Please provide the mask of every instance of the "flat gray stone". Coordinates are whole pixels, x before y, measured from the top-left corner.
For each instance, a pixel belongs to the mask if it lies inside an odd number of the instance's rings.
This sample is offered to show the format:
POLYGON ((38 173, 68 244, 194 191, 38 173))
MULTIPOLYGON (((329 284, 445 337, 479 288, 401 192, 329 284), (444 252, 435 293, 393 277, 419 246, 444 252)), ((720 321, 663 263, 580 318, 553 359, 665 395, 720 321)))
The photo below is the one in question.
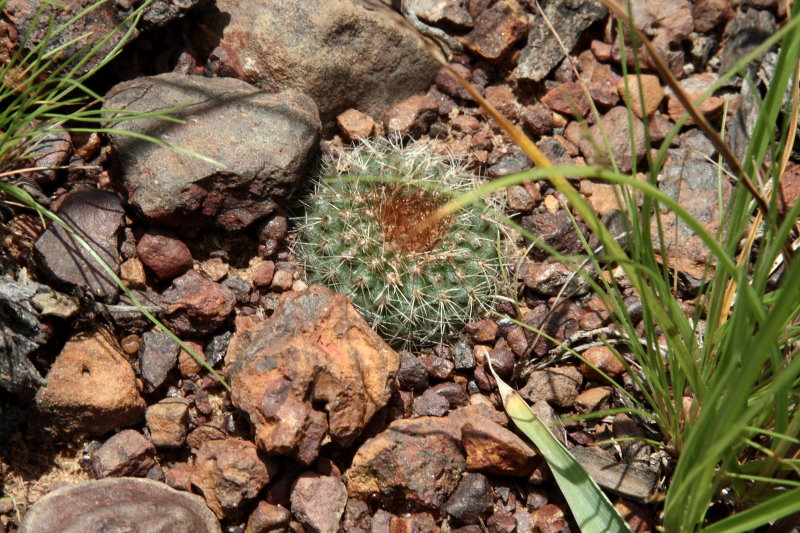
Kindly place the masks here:
POLYGON ((109 135, 115 153, 114 174, 120 180, 129 202, 148 223, 172 227, 203 227, 214 226, 233 231, 241 229, 273 212, 278 205, 285 205, 300 186, 317 152, 321 126, 315 105, 309 97, 297 91, 266 93, 242 81, 229 78, 208 78, 170 73, 123 82, 111 89, 104 104, 106 110, 152 111, 188 104, 172 115, 185 121, 181 124, 153 119, 125 120, 114 127, 159 138, 217 161, 222 167, 170 148, 121 134, 109 135))

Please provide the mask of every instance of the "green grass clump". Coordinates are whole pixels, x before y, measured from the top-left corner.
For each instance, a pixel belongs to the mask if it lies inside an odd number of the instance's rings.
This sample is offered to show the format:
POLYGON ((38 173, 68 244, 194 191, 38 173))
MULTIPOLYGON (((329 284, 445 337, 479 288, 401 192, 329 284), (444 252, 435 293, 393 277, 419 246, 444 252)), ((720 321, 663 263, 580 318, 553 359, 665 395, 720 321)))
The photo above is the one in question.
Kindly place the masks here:
POLYGON ((295 252, 304 265, 311 283, 323 284, 349 297, 368 323, 392 345, 402 348, 418 348, 441 342, 454 335, 487 304, 494 294, 501 267, 496 247, 498 228, 486 204, 476 201, 459 212, 441 219, 434 219, 436 210, 457 195, 471 190, 476 179, 462 167, 446 157, 436 155, 429 144, 419 143, 406 147, 385 140, 374 143, 366 142, 326 162, 314 191, 305 202, 305 214, 300 217, 295 252))

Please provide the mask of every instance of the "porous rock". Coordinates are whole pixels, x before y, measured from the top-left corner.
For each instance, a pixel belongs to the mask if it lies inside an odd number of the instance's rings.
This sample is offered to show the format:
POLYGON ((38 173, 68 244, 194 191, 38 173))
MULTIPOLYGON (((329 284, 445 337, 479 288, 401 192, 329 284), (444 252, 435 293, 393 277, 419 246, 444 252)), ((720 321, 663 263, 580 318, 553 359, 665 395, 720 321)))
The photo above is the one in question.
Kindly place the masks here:
POLYGON ((243 500, 255 497, 277 471, 277 465, 272 461, 262 461, 257 452, 256 446, 251 442, 233 438, 205 442, 198 451, 191 477, 191 483, 200 490, 210 508, 219 519, 235 513, 243 500))
MULTIPOLYGON (((58 224, 50 224, 34 245, 34 256, 37 266, 47 277, 65 285, 87 287, 96 296, 106 298, 116 295, 119 289, 114 280, 77 240, 71 233, 58 224)), ((56 212, 71 228, 87 242, 91 244, 94 250, 117 275, 121 260, 118 250, 119 233, 124 221, 124 212, 121 204, 116 195, 105 191, 95 190, 78 190, 65 194, 56 212)))
POLYGON ((383 506, 395 512, 438 511, 456 487, 466 464, 459 445, 459 430, 448 418, 421 417, 414 419, 403 419, 395 421, 384 431, 375 437, 366 441, 358 450, 345 477, 349 496, 366 501, 372 493, 379 493, 383 506))
POLYGON ((200 497, 184 491, 176 491, 163 483, 147 479, 131 478, 106 478, 58 488, 38 500, 26 513, 20 528, 20 533, 63 533, 79 531, 124 531, 134 533, 222 533, 219 523, 200 497))
POLYGON ((136 386, 136 378, 130 363, 107 334, 96 332, 91 334, 76 336, 68 341, 54 362, 46 377, 47 385, 39 390, 35 398, 35 408, 31 418, 37 433, 56 435, 65 435, 84 432, 97 435, 105 433, 117 427, 125 427, 140 421, 145 411, 145 403, 136 386))
POLYGON ((242 81, 228 78, 208 78, 171 73, 150 77, 142 77, 116 85, 106 96, 104 108, 146 112, 189 103, 171 115, 186 121, 180 124, 159 119, 130 120, 115 124, 117 128, 161 138, 221 163, 222 167, 205 160, 123 134, 110 134, 109 139, 115 152, 114 171, 119 177, 128 201, 147 222, 169 227, 199 227, 216 226, 228 230, 238 230, 267 215, 290 199, 299 186, 318 149, 318 140, 321 127, 315 105, 309 97, 297 91, 266 93, 242 81))
POLYGON ((351 107, 373 116, 381 116, 389 105, 428 88, 439 66, 417 36, 382 12, 349 0, 321 0, 313 2, 263 2, 259 0, 218 0, 213 8, 205 10, 201 20, 210 30, 207 40, 213 45, 207 66, 212 73, 240 78, 268 91, 298 89, 311 96, 317 103, 323 122, 333 124, 336 115, 351 107))
POLYGON ((229 370, 232 403, 247 413, 255 428, 255 439, 260 448, 269 453, 289 455, 308 465, 317 457, 322 439, 327 435, 334 445, 346 447, 352 444, 375 413, 388 402, 399 365, 399 356, 363 320, 346 297, 321 286, 312 285, 306 291, 285 293, 271 319, 236 333, 228 350, 226 361, 232 365, 229 370))

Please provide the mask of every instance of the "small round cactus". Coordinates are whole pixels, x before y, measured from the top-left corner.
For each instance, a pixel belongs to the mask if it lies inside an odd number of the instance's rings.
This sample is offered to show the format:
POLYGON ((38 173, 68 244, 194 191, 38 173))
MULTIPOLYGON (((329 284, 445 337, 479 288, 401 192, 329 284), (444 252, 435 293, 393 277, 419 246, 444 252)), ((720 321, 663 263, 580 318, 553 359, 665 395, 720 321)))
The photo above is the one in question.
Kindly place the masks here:
POLYGON ((326 161, 313 193, 304 201, 305 213, 298 220, 294 252, 304 265, 309 282, 322 284, 348 296, 370 325, 392 345, 399 348, 419 348, 441 342, 458 333, 493 297, 500 274, 500 263, 496 246, 498 227, 485 204, 476 203, 433 223, 432 215, 453 196, 472 190, 476 178, 449 158, 434 154, 430 144, 420 143, 404 147, 390 140, 363 143, 326 161))

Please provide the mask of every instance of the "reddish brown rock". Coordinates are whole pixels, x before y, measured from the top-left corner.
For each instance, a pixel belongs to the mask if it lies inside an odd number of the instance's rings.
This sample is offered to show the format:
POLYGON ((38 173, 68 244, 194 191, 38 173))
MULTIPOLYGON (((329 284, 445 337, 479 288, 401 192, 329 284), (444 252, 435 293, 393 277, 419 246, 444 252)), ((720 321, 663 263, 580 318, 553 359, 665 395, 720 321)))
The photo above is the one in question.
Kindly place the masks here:
POLYGON ((541 100, 543 104, 552 110, 566 115, 583 117, 587 116, 590 109, 590 104, 583 91, 582 87, 577 82, 567 82, 551 90, 544 95, 541 100))
POLYGON ((527 108, 522 113, 522 117, 523 124, 530 133, 537 137, 551 134, 553 130, 553 112, 542 105, 538 104, 527 108))
POLYGON ((451 124, 454 129, 466 133, 475 133, 481 129, 481 125, 478 119, 470 115, 464 115, 462 114, 452 119, 451 124))
POLYGON ((187 463, 176 463, 165 471, 165 482, 171 487, 175 489, 184 491, 191 492, 191 476, 193 471, 193 467, 187 463))
POLYGON ((606 409, 609 407, 609 402, 612 392, 610 388, 606 387, 593 387, 582 392, 575 398, 574 403, 575 408, 578 413, 586 413, 606 409))
MULTIPOLYGON (((456 77, 446 67, 441 67, 437 73, 436 78, 436 85, 442 92, 451 97, 469 101, 474 101, 473 97, 464 87, 456 77)), ((471 76, 471 71, 467 66, 457 63, 452 63, 448 66, 468 82, 471 76)), ((480 92, 484 92, 482 88, 473 85, 473 87, 480 92)))
POLYGON ((291 494, 291 505, 292 513, 306 528, 315 533, 336 533, 347 502, 347 491, 340 476, 325 476, 310 472, 305 472, 298 477, 294 484, 291 494))
POLYGON ((281 291, 287 291, 292 288, 293 282, 293 276, 291 272, 284 269, 280 269, 275 272, 272 279, 271 286, 274 289, 281 291))
POLYGON ((733 14, 733 10, 730 0, 696 0, 692 7, 692 13, 694 28, 695 32, 705 33, 709 32, 718 26, 727 22, 733 14))
MULTIPOLYGON (((536 206, 536 199, 531 196, 525 187, 518 185, 514 185, 506 189, 506 198, 508 209, 522 213, 528 213, 536 206)), ((540 194, 538 199, 541 199, 540 194)), ((538 189, 535 189, 538 193, 538 189)))
POLYGON ((553 504, 547 504, 533 512, 533 517, 537 530, 543 533, 560 533, 567 530, 567 524, 564 512, 561 508, 553 504))
POLYGON ((253 284, 257 287, 268 287, 272 282, 275 272, 275 263, 272 261, 263 261, 256 266, 253 276, 253 284))
POLYGON ((785 215, 792 207, 800 196, 800 165, 789 161, 784 173, 780 178, 779 195, 779 211, 785 215))
POLYGON ((366 441, 358 450, 345 476, 349 495, 354 498, 365 500, 377 492, 385 506, 398 512, 428 511, 437 512, 455 488, 466 465, 459 444, 459 430, 449 419, 422 417, 414 419, 403 419, 395 421, 384 431, 375 437, 366 441))
POLYGON ((370 137, 374 133, 375 124, 374 120, 368 115, 357 110, 351 108, 338 115, 336 118, 337 124, 342 135, 346 141, 355 141, 361 139, 370 137))
POLYGON ((214 257, 200 263, 197 268, 212 281, 218 282, 227 276, 230 266, 226 261, 219 257, 214 257))
POLYGON ((525 36, 527 29, 527 19, 517 3, 510 0, 502 0, 482 13, 474 20, 474 29, 461 39, 462 43, 471 51, 487 59, 496 60, 502 57, 516 43, 525 36))
MULTIPOLYGON (((691 101, 701 114, 705 116, 707 120, 712 121, 716 120, 721 117, 725 102, 722 98, 714 96, 710 96, 698 105, 696 100, 717 80, 717 75, 709 72, 696 74, 680 81, 680 85, 691 101)), ((685 111, 685 109, 675 95, 670 91, 667 98, 667 112, 669 116, 673 121, 677 122, 681 117, 685 111)), ((694 125, 694 121, 690 116, 684 124, 685 126, 694 125)))
MULTIPOLYGON (((640 160, 645 154, 644 126, 641 121, 634 116, 633 121, 633 135, 635 151, 632 150, 627 108, 618 106, 609 110, 601 119, 611 150, 619 167, 622 172, 630 172, 634 160, 640 160)), ((580 139, 578 143, 581 152, 588 161, 603 163, 606 159, 603 137, 599 124, 594 124, 589 130, 588 138, 580 139), (601 148, 599 155, 595 149, 595 144, 601 148)))
POLYGON ((613 504, 616 510, 628 524, 633 533, 650 533, 655 530, 652 514, 646 507, 624 499, 620 498, 613 504))
POLYGON ((466 421, 461 429, 461 442, 466 452, 467 470, 479 472, 490 475, 528 476, 539 461, 535 451, 525 442, 509 430, 486 418, 478 416, 466 421))
POLYGON ((601 216, 613 210, 620 210, 622 206, 619 204, 623 203, 618 190, 615 186, 607 183, 596 182, 585 179, 580 181, 580 192, 588 198, 589 202, 595 211, 601 216))
POLYGON ((499 328, 496 322, 491 319, 485 319, 475 322, 471 322, 466 325, 466 331, 467 331, 474 343, 486 343, 494 341, 497 337, 499 328))
POLYGON ((374 414, 388 402, 399 365, 399 357, 360 317, 347 298, 320 286, 311 286, 306 291, 287 293, 270 319, 251 328, 237 332, 229 347, 226 361, 232 365, 229 372, 233 404, 247 412, 254 426, 257 445, 266 452, 290 455, 307 464, 316 459, 321 441, 327 435, 336 446, 351 446, 374 414))
POLYGON ((158 447, 174 448, 182 446, 185 441, 188 427, 189 406, 191 402, 184 398, 172 398, 168 397, 155 404, 148 407, 145 413, 146 422, 153 444, 158 447))
POLYGON ((489 103, 505 116, 510 119, 515 121, 519 118, 519 114, 518 110, 519 104, 511 88, 505 84, 487 87, 485 93, 485 97, 489 103))
POLYGON ((418 136, 426 133, 438 114, 438 105, 435 99, 427 95, 415 95, 389 107, 383 117, 384 127, 388 133, 413 136, 418 136))
POLYGON ((192 267, 193 261, 190 250, 172 231, 156 228, 149 228, 141 237, 136 247, 137 257, 160 279, 165 280, 172 279, 184 273, 192 267))
POLYGON ((244 533, 278 533, 286 531, 291 519, 291 514, 289 510, 279 505, 273 505, 264 501, 260 501, 257 506, 248 519, 244 533))
POLYGON ((573 366, 562 366, 549 368, 532 372, 526 384, 520 392, 521 396, 531 403, 543 401, 562 407, 571 407, 579 393, 583 378, 578 370, 573 366))
POLYGON ((156 450, 152 443, 139 432, 132 430, 123 430, 110 438, 97 450, 91 455, 92 468, 96 478, 115 477, 144 477, 152 467, 156 465, 155 458, 156 450))
MULTIPOLYGON (((582 355, 585 360, 611 378, 616 379, 625 371, 625 367, 611 349, 605 346, 594 346, 585 351, 582 355)), ((589 379, 603 381, 605 378, 584 362, 580 362, 579 369, 582 375, 589 379)))
POLYGON ((120 277, 127 286, 132 289, 143 289, 146 285, 146 275, 143 263, 137 258, 137 257, 133 257, 123 262, 120 266, 120 277))
POLYGON ((221 519, 236 512, 240 504, 246 499, 254 498, 269 481, 276 471, 276 465, 271 462, 266 463, 261 460, 253 443, 232 438, 222 440, 208 441, 198 450, 192 475, 192 483, 203 495, 209 508, 221 519))
POLYGON ((191 270, 173 281, 172 287, 163 293, 168 307, 164 322, 178 334, 199 337, 212 332, 224 324, 233 310, 236 298, 233 292, 228 287, 208 280, 198 273, 191 270))
POLYGON ((141 420, 146 406, 136 386, 136 379, 129 361, 107 334, 99 333, 75 336, 64 347, 52 365, 46 377, 48 383, 37 392, 35 400, 35 414, 31 417, 37 430, 45 434, 62 436, 75 433, 102 434, 115 428, 129 426, 141 420))
POLYGON ((616 87, 620 97, 626 99, 625 100, 639 118, 650 115, 658 109, 664 96, 664 91, 658 77, 654 75, 642 74, 637 76, 636 74, 630 74, 626 77, 620 79, 616 87), (644 109, 641 104, 643 98, 644 102, 644 109), (629 100, 626 91, 630 94, 629 100))
MULTIPOLYGON (((203 367, 201 363, 192 355, 188 351, 181 349, 178 356, 178 367, 182 376, 188 376, 194 374, 198 374, 203 367)), ((201 344, 193 341, 183 341, 198 356, 203 360, 204 360, 203 348, 201 344)))

